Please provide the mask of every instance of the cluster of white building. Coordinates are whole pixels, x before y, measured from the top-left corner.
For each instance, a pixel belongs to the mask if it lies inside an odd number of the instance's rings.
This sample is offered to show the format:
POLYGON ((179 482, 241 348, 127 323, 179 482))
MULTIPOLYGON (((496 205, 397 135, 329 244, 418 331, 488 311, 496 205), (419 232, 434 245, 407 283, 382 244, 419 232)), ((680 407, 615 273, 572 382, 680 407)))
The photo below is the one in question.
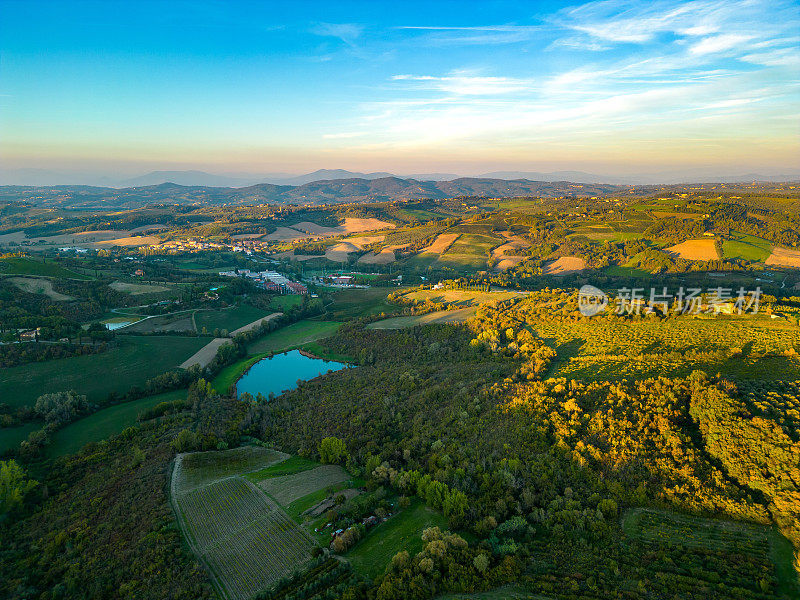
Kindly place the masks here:
POLYGON ((281 274, 275 271, 264 271, 258 272, 247 269, 238 269, 240 270, 224 271, 219 273, 220 276, 229 277, 245 277, 251 279, 258 285, 266 289, 283 293, 300 294, 307 294, 309 289, 304 285, 290 280, 281 274))

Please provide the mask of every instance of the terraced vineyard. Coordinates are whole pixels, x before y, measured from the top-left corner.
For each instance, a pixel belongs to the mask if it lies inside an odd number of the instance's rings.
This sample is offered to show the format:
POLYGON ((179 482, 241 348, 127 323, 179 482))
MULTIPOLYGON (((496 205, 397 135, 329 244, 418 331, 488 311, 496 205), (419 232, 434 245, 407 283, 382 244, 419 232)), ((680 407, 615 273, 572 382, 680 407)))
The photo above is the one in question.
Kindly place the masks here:
POLYGON ((222 597, 233 600, 243 600, 271 587, 279 580, 311 560, 311 551, 316 543, 281 508, 255 485, 239 474, 265 467, 284 459, 286 455, 259 448, 245 447, 222 452, 194 453, 178 456, 173 471, 171 486, 172 498, 181 528, 194 552, 208 568, 222 597))

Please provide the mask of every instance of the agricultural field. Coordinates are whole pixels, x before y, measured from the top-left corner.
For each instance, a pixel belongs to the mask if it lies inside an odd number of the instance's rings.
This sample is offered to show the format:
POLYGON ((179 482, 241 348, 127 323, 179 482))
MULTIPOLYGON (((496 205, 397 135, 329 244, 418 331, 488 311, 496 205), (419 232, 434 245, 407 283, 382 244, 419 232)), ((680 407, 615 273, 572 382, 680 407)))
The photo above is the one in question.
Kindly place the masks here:
POLYGON ((769 265, 782 266, 796 268, 800 268, 800 250, 776 247, 775 247, 769 257, 766 259, 765 264, 769 265))
POLYGON ((109 284, 110 288, 116 291, 124 292, 133 295, 149 294, 153 293, 168 292, 172 288, 161 285, 157 285, 134 283, 119 281, 115 281, 109 284))
POLYGON ((277 467, 293 459, 287 454, 259 446, 244 446, 227 450, 190 453, 182 455, 180 462, 180 475, 174 484, 177 492, 185 492, 202 486, 210 482, 238 475, 244 475, 249 476, 253 473, 258 473, 277 467))
POLYGON ((477 306, 484 303, 497 302, 519 297, 526 294, 524 292, 510 291, 484 291, 449 289, 438 290, 430 289, 424 289, 420 290, 415 290, 404 294, 405 298, 421 303, 429 300, 433 302, 463 307, 468 306, 477 306))
POLYGON ((301 305, 304 297, 300 295, 276 295, 271 298, 270 303, 270 307, 276 310, 285 311, 292 307, 301 305))
POLYGON ((283 506, 287 506, 293 502, 318 490, 342 483, 350 479, 350 475, 338 465, 323 465, 315 468, 281 476, 273 476, 257 482, 258 486, 283 506))
POLYGON ((186 332, 195 331, 195 326, 192 311, 183 311, 166 315, 146 317, 124 328, 129 332, 136 333, 171 332, 186 332))
POLYGON ((485 265, 486 261, 490 255, 492 248, 501 245, 504 241, 494 236, 476 233, 462 233, 447 249, 440 258, 440 262, 447 261, 478 266, 485 265))
POLYGON ((28 275, 69 279, 75 279, 88 280, 90 277, 64 267, 53 261, 44 259, 40 260, 26 257, 12 257, 0 259, 0 273, 18 275, 28 275))
POLYGON ((394 317, 370 323, 366 328, 373 329, 401 329, 421 325, 464 322, 474 317, 476 311, 476 307, 467 307, 459 309, 438 311, 421 315, 394 317))
POLYGON ((149 379, 177 366, 207 343, 208 339, 179 336, 148 337, 117 335, 114 347, 103 353, 59 359, 7 368, 0 379, 0 397, 12 407, 31 406, 41 393, 73 390, 86 395, 90 402, 104 402, 110 393, 125 394, 135 385, 141 386, 149 379))
POLYGON ((716 260, 720 258, 716 247, 714 237, 711 238, 688 240, 679 244, 666 248, 666 251, 687 260, 707 261, 712 260, 716 260))
POLYGON ((54 290, 52 280, 41 277, 9 277, 8 281, 20 289, 26 292, 36 294, 42 294, 55 301, 67 301, 74 299, 70 296, 62 294, 54 290))
POLYGON ((328 321, 302 320, 265 335, 248 346, 248 353, 253 354, 261 354, 269 352, 278 352, 293 348, 328 337, 334 334, 342 324, 338 322, 328 321))
POLYGON ((18 448, 20 443, 26 439, 31 432, 41 428, 41 425, 37 423, 29 423, 13 427, 0 428, 0 454, 13 449, 18 448))
POLYGON ((382 313, 393 313, 398 311, 398 307, 386 301, 388 294, 393 291, 402 291, 402 288, 376 288, 362 289, 355 288, 331 291, 326 300, 325 309, 329 319, 340 321, 363 316, 369 316, 382 313))
POLYGON ((219 337, 211 340, 194 354, 179 365, 182 369, 188 369, 194 365, 198 365, 202 368, 207 367, 214 359, 220 347, 227 343, 232 343, 229 337, 219 337))
POLYGON ((586 261, 582 258, 571 256, 563 256, 551 262, 544 267, 544 274, 553 275, 566 275, 581 271, 586 268, 586 261))
POLYGON ((255 483, 270 478, 296 474, 305 471, 318 467, 321 463, 299 456, 295 455, 255 471, 248 472, 244 476, 255 483))
POLYGON ((763 239, 753 236, 732 231, 729 238, 724 239, 722 246, 723 257, 729 259, 741 259, 753 262, 765 262, 772 252, 773 245, 769 242, 763 239))
POLYGON ((46 450, 46 456, 53 458, 77 452, 88 443, 101 441, 121 432, 126 428, 137 424, 137 417, 144 410, 162 403, 186 398, 186 390, 176 390, 123 403, 100 410, 65 426, 54 433, 46 450))
POLYGON ((448 523, 445 517, 427 506, 416 498, 410 506, 391 517, 385 522, 371 529, 364 538, 351 550, 347 553, 346 557, 357 571, 371 578, 381 575, 393 556, 401 550, 407 550, 412 556, 422 549, 423 543, 420 537, 425 528, 437 526, 444 530, 448 528, 448 523))
MULTIPOLYGON (((792 568, 792 550, 790 542, 777 532, 773 527, 736 521, 718 520, 664 511, 635 508, 627 511, 622 518, 622 527, 629 538, 635 539, 653 551, 665 548, 673 550, 690 549, 706 553, 740 557, 741 571, 726 578, 726 584, 750 588, 757 579, 763 588, 771 589, 790 597, 797 591, 795 574, 792 568), (737 576, 740 581, 732 581, 737 576)), ((699 581, 693 581, 691 586, 700 586, 705 575, 716 575, 708 572, 692 573, 699 581)))
POLYGON ((404 246, 412 244, 417 244, 435 236, 443 231, 444 227, 435 225, 427 225, 416 227, 394 231, 387 234, 384 240, 384 245, 389 246, 404 246))
POLYGON ((225 309, 205 311, 196 311, 194 318, 198 332, 212 332, 216 329, 223 330, 232 331, 269 315, 273 311, 257 308, 247 304, 240 304, 231 308, 225 309))
POLYGON ((316 545, 310 536, 254 484, 235 472, 242 464, 245 469, 264 465, 278 458, 275 453, 248 455, 235 448, 230 459, 223 453, 214 453, 209 457, 198 458, 198 453, 177 456, 172 474, 171 495, 180 526, 190 546, 212 575, 218 591, 224 599, 245 600, 270 587, 302 565, 311 561, 311 551, 316 545))

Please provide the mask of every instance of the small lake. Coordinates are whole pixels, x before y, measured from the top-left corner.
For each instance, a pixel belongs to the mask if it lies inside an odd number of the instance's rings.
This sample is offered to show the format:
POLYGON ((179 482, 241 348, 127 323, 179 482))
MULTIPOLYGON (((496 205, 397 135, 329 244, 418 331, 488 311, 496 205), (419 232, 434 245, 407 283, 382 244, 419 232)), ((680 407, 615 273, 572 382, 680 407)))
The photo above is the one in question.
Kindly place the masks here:
POLYGON ((239 380, 236 385, 237 396, 247 392, 255 398, 260 393, 266 398, 271 392, 277 396, 286 391, 296 389, 298 379, 306 381, 329 372, 343 369, 349 366, 344 363, 313 358, 303 355, 297 349, 289 352, 275 355, 270 358, 264 358, 253 365, 239 380))

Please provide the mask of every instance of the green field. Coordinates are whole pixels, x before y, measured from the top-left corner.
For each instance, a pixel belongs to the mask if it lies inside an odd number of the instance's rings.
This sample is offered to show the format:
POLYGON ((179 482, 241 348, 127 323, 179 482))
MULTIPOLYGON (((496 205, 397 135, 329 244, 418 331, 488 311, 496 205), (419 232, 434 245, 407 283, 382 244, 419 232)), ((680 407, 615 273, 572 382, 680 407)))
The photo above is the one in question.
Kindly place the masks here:
POLYGON ((77 452, 85 445, 91 442, 98 442, 119 433, 124 429, 137 424, 137 414, 162 402, 178 400, 186 397, 186 389, 174 391, 147 397, 113 406, 99 411, 72 423, 57 431, 52 437, 51 443, 47 448, 46 454, 49 459, 77 452))
POLYGON ((268 478, 294 474, 320 466, 320 463, 300 456, 292 456, 285 460, 269 466, 263 469, 245 474, 244 476, 254 482, 260 481, 268 478))
POLYGON ((52 261, 44 262, 25 257, 12 257, 0 259, 0 271, 6 274, 23 275, 32 275, 59 278, 88 280, 90 277, 65 268, 58 264, 52 261))
POLYGON ((373 579, 383 573, 386 566, 394 555, 402 550, 407 550, 412 556, 421 550, 423 545, 421 538, 422 531, 429 527, 437 526, 444 530, 448 527, 447 519, 437 512, 429 508, 420 500, 415 498, 410 506, 369 531, 365 537, 347 554, 347 558, 357 571, 373 579))
POLYGON ((301 305, 304 297, 300 295, 279 295, 271 298, 270 303, 270 307, 275 309, 277 311, 285 311, 292 307, 301 305))
POLYGON ((342 324, 338 322, 324 321, 302 320, 270 333, 257 340, 248 346, 248 353, 253 354, 259 354, 267 352, 276 352, 296 347, 328 337, 334 334, 342 324))
POLYGON ((724 240, 722 245, 723 257, 727 259, 741 259, 754 262, 764 262, 771 254, 773 245, 766 240, 753 236, 733 231, 731 231, 730 239, 724 240))
POLYGON ((194 317, 198 332, 201 332, 205 326, 207 332, 212 332, 216 329, 232 331, 268 315, 275 311, 257 308, 247 304, 241 304, 231 308, 209 311, 197 311, 194 317))
POLYGON ((389 289, 385 288, 373 288, 365 289, 355 288, 338 290, 330 293, 326 299, 325 308, 330 318, 337 320, 343 320, 383 313, 393 313, 398 311, 398 307, 389 303, 387 299, 388 294, 394 291, 402 290, 402 288, 389 289))
POLYGON ((12 407, 32 405, 38 396, 46 392, 74 390, 80 394, 86 394, 90 402, 104 402, 110 392, 125 394, 135 385, 142 386, 148 379, 176 367, 207 343, 208 339, 182 336, 116 336, 116 347, 100 354, 79 356, 17 366, 5 369, 0 384, 0 397, 12 407))
POLYGON ((456 241, 438 258, 438 262, 464 267, 485 268, 491 249, 499 245, 504 241, 493 236, 475 233, 462 233, 456 241))
POLYGON ((21 442, 25 440, 31 432, 41 428, 41 423, 27 423, 18 427, 0 428, 0 453, 17 448, 21 442))

